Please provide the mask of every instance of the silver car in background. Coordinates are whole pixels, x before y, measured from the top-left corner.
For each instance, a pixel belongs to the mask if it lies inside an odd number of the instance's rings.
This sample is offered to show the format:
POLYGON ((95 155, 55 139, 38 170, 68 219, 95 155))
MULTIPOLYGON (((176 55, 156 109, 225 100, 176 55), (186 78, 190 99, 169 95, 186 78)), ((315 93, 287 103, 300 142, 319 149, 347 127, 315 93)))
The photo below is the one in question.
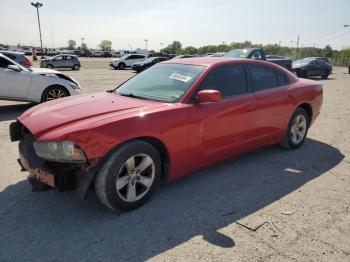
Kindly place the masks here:
POLYGON ((73 70, 79 70, 81 66, 80 62, 77 56, 76 55, 66 54, 59 54, 61 55, 57 55, 49 59, 48 58, 46 59, 41 60, 40 67, 43 68, 53 69, 54 68, 70 68, 73 70))

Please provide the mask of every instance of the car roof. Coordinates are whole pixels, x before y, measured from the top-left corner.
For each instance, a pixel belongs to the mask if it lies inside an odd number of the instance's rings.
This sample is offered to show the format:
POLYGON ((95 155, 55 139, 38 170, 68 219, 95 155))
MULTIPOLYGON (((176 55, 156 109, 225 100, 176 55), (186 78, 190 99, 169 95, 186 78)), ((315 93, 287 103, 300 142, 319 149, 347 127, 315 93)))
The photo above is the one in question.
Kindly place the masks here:
POLYGON ((77 57, 77 55, 72 54, 68 54, 62 53, 64 54, 59 54, 55 56, 62 56, 60 55, 68 56, 77 57))
POLYGON ((12 51, 8 51, 0 50, 1 53, 9 54, 16 55, 24 55, 24 53, 12 51))
POLYGON ((261 64, 267 64, 265 63, 272 64, 265 61, 259 60, 250 59, 242 58, 221 57, 220 57, 195 57, 191 58, 187 58, 177 59, 176 58, 162 62, 160 63, 175 64, 173 63, 180 64, 188 64, 192 65, 209 66, 228 63, 229 62, 238 63, 236 64, 242 63, 261 64))

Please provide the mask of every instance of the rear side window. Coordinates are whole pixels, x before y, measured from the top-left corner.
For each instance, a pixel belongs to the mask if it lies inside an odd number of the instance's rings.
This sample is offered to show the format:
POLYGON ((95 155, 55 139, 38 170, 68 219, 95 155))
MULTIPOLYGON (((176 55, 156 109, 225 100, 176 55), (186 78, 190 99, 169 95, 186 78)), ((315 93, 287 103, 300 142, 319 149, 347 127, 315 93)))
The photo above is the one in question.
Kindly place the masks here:
POLYGON ((258 91, 270 89, 279 86, 277 75, 277 73, 272 69, 267 67, 250 65, 249 68, 252 85, 253 90, 256 92, 258 91))
POLYGON ((281 73, 278 72, 277 74, 279 86, 289 85, 287 84, 289 84, 289 80, 288 78, 285 74, 281 73))
POLYGON ((209 74, 201 84, 199 90, 212 89, 219 90, 224 98, 235 96, 247 93, 247 81, 244 67, 237 65, 226 65, 217 68, 210 72, 209 74))
POLYGON ((0 57, 0 68, 6 68, 9 66, 7 65, 12 65, 12 63, 6 59, 2 57, 0 57))
POLYGON ((16 58, 16 56, 14 55, 5 53, 4 55, 8 57, 13 60, 17 59, 16 58))

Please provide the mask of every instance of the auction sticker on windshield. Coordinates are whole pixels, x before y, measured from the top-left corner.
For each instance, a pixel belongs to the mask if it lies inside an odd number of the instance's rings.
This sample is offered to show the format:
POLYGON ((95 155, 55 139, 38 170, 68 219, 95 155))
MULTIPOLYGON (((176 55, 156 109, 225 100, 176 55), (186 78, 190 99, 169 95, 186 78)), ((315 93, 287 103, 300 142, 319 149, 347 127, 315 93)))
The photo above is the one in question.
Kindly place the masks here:
POLYGON ((191 78, 192 77, 176 73, 174 73, 170 75, 169 78, 171 79, 178 80, 184 82, 188 82, 191 78))

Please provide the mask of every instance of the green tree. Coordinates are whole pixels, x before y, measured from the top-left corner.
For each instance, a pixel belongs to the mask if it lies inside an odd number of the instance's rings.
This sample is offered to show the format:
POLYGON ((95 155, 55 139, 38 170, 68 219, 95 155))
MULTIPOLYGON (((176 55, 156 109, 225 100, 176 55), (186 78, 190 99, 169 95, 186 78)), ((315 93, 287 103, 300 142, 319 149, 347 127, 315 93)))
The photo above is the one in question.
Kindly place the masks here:
POLYGON ((100 44, 99 43, 99 48, 103 51, 111 51, 112 42, 108 40, 102 40, 100 44))
POLYGON ((326 45, 324 49, 324 56, 327 57, 332 57, 334 56, 332 47, 330 45, 326 45))
POLYGON ((87 44, 86 43, 82 43, 81 46, 81 50, 85 50, 84 51, 88 50, 87 44))
POLYGON ((197 48, 192 46, 189 46, 185 48, 184 47, 183 52, 186 54, 196 54, 197 52, 197 48))
POLYGON ((69 39, 67 43, 68 45, 68 49, 71 50, 75 49, 76 45, 76 41, 71 39, 70 40, 69 39))
POLYGON ((177 41, 173 41, 173 43, 162 49, 161 52, 165 53, 174 54, 181 54, 182 50, 182 46, 181 42, 177 41))

